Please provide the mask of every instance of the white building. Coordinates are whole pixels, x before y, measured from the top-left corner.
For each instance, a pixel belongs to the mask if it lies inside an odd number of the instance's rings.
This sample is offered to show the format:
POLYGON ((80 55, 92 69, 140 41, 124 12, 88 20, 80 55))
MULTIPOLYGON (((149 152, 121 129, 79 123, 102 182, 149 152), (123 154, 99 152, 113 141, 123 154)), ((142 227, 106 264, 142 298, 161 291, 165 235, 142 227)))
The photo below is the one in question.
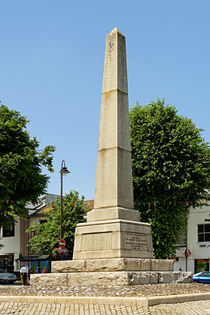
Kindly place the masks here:
POLYGON ((25 231, 28 227, 28 222, 23 220, 24 219, 20 219, 13 226, 10 230, 7 230, 3 228, 0 229, 0 243, 2 246, 0 249, 0 267, 7 270, 11 272, 16 271, 18 267, 20 267, 15 264, 15 259, 19 258, 19 254, 22 253, 22 255, 28 255, 28 248, 24 245, 28 243, 28 233, 25 233, 25 231))
POLYGON ((178 271, 181 268, 182 271, 189 271, 194 273, 205 270, 209 271, 210 269, 210 215, 210 206, 203 206, 190 209, 186 236, 183 240, 176 252, 176 257, 174 265, 174 270, 178 271), (185 250, 188 249, 188 251, 185 250))
MULTIPOLYGON (((7 231, 3 226, 0 230, 0 243, 3 247, 0 247, 0 268, 6 269, 6 270, 11 272, 18 271, 20 267, 17 259, 21 256, 19 255, 25 256, 29 256, 30 254, 28 245, 28 241, 30 236, 26 231, 31 224, 28 219, 18 219, 11 229, 7 231)), ((29 204, 27 207, 29 211, 29 217, 33 224, 41 219, 37 216, 33 215, 37 213, 42 209, 46 207, 51 201, 55 200, 58 196, 50 194, 46 194, 39 199, 39 203, 36 205, 29 204)))

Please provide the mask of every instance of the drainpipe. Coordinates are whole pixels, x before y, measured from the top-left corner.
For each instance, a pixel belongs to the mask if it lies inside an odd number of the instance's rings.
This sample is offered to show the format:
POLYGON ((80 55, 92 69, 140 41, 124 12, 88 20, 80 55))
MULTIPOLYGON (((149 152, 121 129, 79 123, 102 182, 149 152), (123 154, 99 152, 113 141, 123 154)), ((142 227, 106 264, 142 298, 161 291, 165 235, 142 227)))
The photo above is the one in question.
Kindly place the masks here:
POLYGON ((185 254, 186 260, 186 271, 187 273, 188 265, 188 255, 186 253, 187 253, 188 245, 188 217, 187 215, 186 229, 186 249, 185 254))

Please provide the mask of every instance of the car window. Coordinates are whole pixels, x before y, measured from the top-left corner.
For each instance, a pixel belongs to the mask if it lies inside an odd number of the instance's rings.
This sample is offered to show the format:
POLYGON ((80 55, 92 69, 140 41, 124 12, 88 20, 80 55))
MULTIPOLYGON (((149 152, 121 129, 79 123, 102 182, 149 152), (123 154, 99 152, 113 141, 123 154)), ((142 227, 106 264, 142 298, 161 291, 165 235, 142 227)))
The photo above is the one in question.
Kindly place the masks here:
POLYGON ((210 277, 210 272, 204 272, 199 276, 206 277, 210 277))
POLYGON ((6 271, 4 269, 0 268, 0 273, 5 273, 6 271))

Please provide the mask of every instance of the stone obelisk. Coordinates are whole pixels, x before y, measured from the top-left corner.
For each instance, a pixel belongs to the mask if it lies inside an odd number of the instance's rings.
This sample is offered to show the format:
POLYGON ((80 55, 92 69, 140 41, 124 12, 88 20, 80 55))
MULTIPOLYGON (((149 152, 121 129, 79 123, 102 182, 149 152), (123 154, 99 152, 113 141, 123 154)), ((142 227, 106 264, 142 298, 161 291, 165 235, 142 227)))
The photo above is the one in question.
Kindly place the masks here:
POLYGON ((76 230, 73 256, 73 260, 56 261, 52 263, 52 274, 31 275, 31 284, 48 286, 53 284, 62 286, 77 285, 97 285, 101 286, 120 285, 133 285, 149 283, 167 283, 179 281, 186 282, 191 281, 191 273, 173 272, 173 261, 153 259, 152 246, 151 225, 139 221, 139 213, 133 209, 133 195, 129 127, 128 96, 127 79, 125 38, 116 28, 107 36, 105 57, 100 126, 95 194, 95 200, 94 209, 88 213, 87 222, 78 224, 76 230))
POLYGON ((151 228, 149 224, 140 222, 139 212, 134 209, 131 157, 129 126, 128 92, 125 36, 116 28, 107 35, 106 44, 104 68, 99 139, 96 178, 94 209, 87 214, 87 223, 78 224, 76 229, 73 259, 97 259, 108 258, 131 257, 152 258, 152 245, 151 228))
POLYGON ((129 123, 128 92, 127 75, 126 52, 125 38, 116 27, 112 32, 107 35, 105 55, 103 83, 102 93, 101 114, 97 165, 94 210, 89 213, 87 220, 92 221, 111 219, 125 219, 139 221, 139 213, 133 209, 134 202, 133 199, 133 190, 130 146, 129 123))

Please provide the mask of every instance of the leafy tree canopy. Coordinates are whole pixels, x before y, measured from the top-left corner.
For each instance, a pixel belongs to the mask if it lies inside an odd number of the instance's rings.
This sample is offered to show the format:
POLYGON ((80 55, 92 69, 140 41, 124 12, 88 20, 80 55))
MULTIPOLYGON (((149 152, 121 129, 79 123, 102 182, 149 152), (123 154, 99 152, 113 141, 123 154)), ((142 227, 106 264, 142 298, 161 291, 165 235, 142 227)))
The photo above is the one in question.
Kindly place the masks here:
POLYGON ((49 171, 53 172, 52 163, 52 154, 56 149, 52 146, 46 146, 43 151, 39 151, 39 143, 36 138, 30 139, 30 136, 26 129, 26 126, 29 121, 17 111, 11 110, 6 106, 0 104, 0 227, 3 223, 6 227, 13 222, 13 217, 8 214, 8 210, 19 216, 27 215, 25 205, 27 201, 36 202, 39 195, 44 193, 49 179, 47 175, 42 174, 42 167, 46 166, 49 171))
MULTIPOLYGON (((51 204, 51 209, 43 215, 46 222, 41 224, 35 224, 27 230, 30 232, 35 231, 35 236, 32 237, 29 242, 32 251, 38 252, 44 255, 50 255, 54 247, 58 247, 59 243, 60 233, 60 201, 58 200, 51 204)), ((66 242, 66 248, 72 256, 74 241, 74 235, 76 226, 78 223, 86 221, 86 216, 87 210, 84 210, 84 195, 80 199, 77 191, 72 191, 63 198, 63 232, 64 238, 66 242)))
POLYGON ((130 110, 130 124, 134 193, 136 207, 141 213, 141 220, 150 223, 152 227, 154 254, 155 258, 167 258, 175 254, 174 245, 184 227, 189 208, 197 205, 200 200, 209 198, 206 189, 210 189, 210 151, 209 144, 205 142, 201 135, 201 129, 196 128, 192 120, 181 116, 177 114, 177 110, 173 106, 165 105, 165 101, 159 99, 155 102, 152 102, 146 106, 142 106, 138 104, 130 110))

